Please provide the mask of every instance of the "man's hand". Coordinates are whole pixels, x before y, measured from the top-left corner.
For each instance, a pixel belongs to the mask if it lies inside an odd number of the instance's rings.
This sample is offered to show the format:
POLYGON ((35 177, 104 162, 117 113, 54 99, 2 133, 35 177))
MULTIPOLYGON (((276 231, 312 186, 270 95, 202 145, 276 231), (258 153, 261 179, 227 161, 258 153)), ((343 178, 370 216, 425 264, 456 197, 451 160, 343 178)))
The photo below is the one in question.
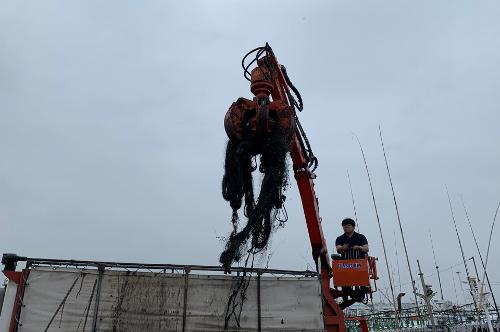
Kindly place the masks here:
POLYGON ((342 253, 348 250, 349 248, 348 244, 343 244, 345 245, 340 245, 336 246, 336 248, 337 252, 342 253))
POLYGON ((366 245, 360 246, 356 245, 351 248, 354 250, 356 250, 361 251, 365 253, 367 253, 369 251, 367 243, 366 245))

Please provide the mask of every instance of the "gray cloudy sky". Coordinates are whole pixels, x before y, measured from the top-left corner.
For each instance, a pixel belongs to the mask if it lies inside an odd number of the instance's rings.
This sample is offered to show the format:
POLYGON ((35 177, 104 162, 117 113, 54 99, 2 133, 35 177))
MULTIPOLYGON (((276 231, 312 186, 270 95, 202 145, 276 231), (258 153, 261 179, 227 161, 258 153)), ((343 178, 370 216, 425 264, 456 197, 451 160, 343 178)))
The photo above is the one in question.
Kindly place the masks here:
MULTIPOLYGON (((222 123, 227 107, 240 96, 250 97, 248 82, 242 78, 241 57, 249 50, 268 41, 303 96, 306 108, 300 116, 320 163, 316 185, 325 232, 330 249, 340 231, 339 220, 353 214, 346 171, 350 171, 361 230, 369 239, 372 253, 380 258, 381 285, 387 284, 380 239, 360 151, 351 133, 357 133, 364 147, 372 177, 388 253, 395 274, 399 263, 404 289, 408 282, 391 194, 378 136, 378 124, 382 127, 412 264, 419 258, 426 275, 435 272, 428 232, 432 230, 438 263, 442 267, 446 298, 455 300, 452 282, 460 268, 460 257, 444 187, 448 184, 467 257, 476 254, 459 199, 462 194, 484 251, 495 209, 500 199, 499 111, 500 65, 500 4, 496 1, 213 1, 1 1, 0 13, 0 251, 42 257, 196 264, 217 264, 222 244, 218 238, 230 232, 230 208, 221 197, 220 187, 226 138, 222 123)), ((277 268, 304 269, 313 262, 297 189, 292 182, 286 205, 291 220, 272 238, 270 266, 277 268)), ((500 244, 493 240, 489 273, 500 296, 500 244)), ((493 239, 499 239, 500 230, 496 228, 493 239)), ((429 282, 437 286, 434 275, 429 282)))

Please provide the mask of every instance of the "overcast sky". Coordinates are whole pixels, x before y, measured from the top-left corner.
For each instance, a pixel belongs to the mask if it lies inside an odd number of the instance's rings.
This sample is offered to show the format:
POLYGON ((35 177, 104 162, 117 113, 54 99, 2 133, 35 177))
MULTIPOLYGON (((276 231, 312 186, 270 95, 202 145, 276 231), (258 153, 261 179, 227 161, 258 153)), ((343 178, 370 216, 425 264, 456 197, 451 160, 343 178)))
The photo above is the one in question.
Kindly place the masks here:
MULTIPOLYGON (((331 251, 343 218, 354 215, 346 172, 349 168, 361 232, 368 237, 372 254, 379 257, 380 284, 385 288, 388 282, 378 228, 362 158, 353 134, 357 134, 364 147, 373 182, 384 237, 396 285, 409 293, 407 273, 394 206, 378 135, 378 124, 382 129, 412 266, 415 273, 417 257, 430 281, 438 290, 429 233, 433 236, 435 252, 445 286, 445 297, 455 301, 454 281, 459 301, 464 302, 455 271, 464 272, 444 186, 448 185, 466 257, 478 256, 460 201, 462 195, 484 254, 500 191, 500 121, 500 4, 496 1, 188 1, 1 1, 0 6, 0 251, 35 257, 216 265, 223 245, 219 238, 229 234, 231 209, 220 195, 226 137, 222 120, 229 105, 239 97, 251 98, 248 83, 242 76, 240 60, 247 51, 268 41, 303 96, 305 109, 299 116, 319 160, 316 187, 325 234, 331 251)), ((270 267, 302 270, 313 265, 303 212, 295 183, 291 181, 286 204, 290 221, 272 237, 270 267)), ((499 226, 494 230, 489 272, 500 297, 499 226)))

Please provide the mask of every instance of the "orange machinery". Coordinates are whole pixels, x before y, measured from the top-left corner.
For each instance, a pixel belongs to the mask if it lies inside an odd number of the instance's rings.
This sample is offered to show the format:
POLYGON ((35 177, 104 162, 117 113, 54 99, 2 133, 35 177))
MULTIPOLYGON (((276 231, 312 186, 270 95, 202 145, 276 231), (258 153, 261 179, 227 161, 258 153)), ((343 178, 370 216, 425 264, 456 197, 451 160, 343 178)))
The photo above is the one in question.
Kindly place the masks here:
MULTIPOLYGON (((290 152, 293 163, 294 174, 299 189, 312 250, 312 255, 321 277, 322 291, 324 299, 324 318, 326 330, 330 332, 346 332, 344 313, 335 299, 345 296, 340 287, 344 289, 356 287, 361 288, 370 295, 377 289, 370 285, 370 279, 374 284, 377 278, 375 258, 371 257, 353 260, 335 260, 332 268, 326 242, 321 225, 322 221, 319 212, 318 201, 314 188, 314 180, 316 176, 313 172, 317 162, 310 149, 309 143, 298 120, 296 111, 302 109, 302 102, 300 96, 288 78, 285 67, 279 64, 270 46, 266 44, 249 52, 243 59, 242 64, 245 72, 245 76, 250 82, 250 90, 255 96, 252 100, 241 98, 232 104, 225 117, 225 129, 230 138, 241 135, 241 129, 244 125, 251 128, 257 139, 272 127, 272 121, 280 121, 282 128, 287 129, 292 136, 290 152), (255 59, 245 66, 245 59, 251 54, 255 54, 255 59), (256 62, 256 67, 249 73, 249 67, 256 62), (297 102, 290 90, 294 92, 299 101, 297 102), (333 288, 330 280, 333 279, 333 288)), ((366 319, 360 318, 348 318, 358 321, 363 331, 368 331, 366 319)))
POLYGON ((361 259, 356 259, 334 260, 332 266, 332 270, 334 277, 334 283, 335 287, 370 287, 372 292, 376 291, 376 283, 373 289, 370 283, 371 279, 375 280, 378 279, 376 268, 376 258, 369 256, 361 259))

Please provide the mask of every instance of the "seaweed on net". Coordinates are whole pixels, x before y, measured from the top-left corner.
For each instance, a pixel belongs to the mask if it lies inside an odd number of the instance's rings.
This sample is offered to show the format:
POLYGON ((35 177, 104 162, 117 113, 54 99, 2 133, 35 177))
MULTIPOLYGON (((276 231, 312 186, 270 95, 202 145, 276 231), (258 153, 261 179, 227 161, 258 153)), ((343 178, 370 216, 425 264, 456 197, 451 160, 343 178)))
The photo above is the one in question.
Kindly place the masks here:
POLYGON ((272 131, 259 140, 248 134, 243 136, 242 140, 230 139, 227 144, 223 178, 222 183, 222 197, 229 202, 233 211, 232 218, 234 229, 227 241, 224 250, 220 256, 220 263, 228 270, 233 262, 239 262, 242 256, 247 252, 257 253, 266 249, 272 231, 277 221, 282 225, 283 220, 278 219, 279 211, 284 208, 284 202, 286 198, 284 194, 288 181, 288 172, 287 157, 290 147, 290 136, 285 134, 277 122, 272 131), (256 157, 260 155, 259 171, 264 175, 257 201, 254 197, 252 173, 257 169, 256 157), (244 215, 248 221, 241 230, 237 232, 238 212, 242 205, 244 201, 244 215))

